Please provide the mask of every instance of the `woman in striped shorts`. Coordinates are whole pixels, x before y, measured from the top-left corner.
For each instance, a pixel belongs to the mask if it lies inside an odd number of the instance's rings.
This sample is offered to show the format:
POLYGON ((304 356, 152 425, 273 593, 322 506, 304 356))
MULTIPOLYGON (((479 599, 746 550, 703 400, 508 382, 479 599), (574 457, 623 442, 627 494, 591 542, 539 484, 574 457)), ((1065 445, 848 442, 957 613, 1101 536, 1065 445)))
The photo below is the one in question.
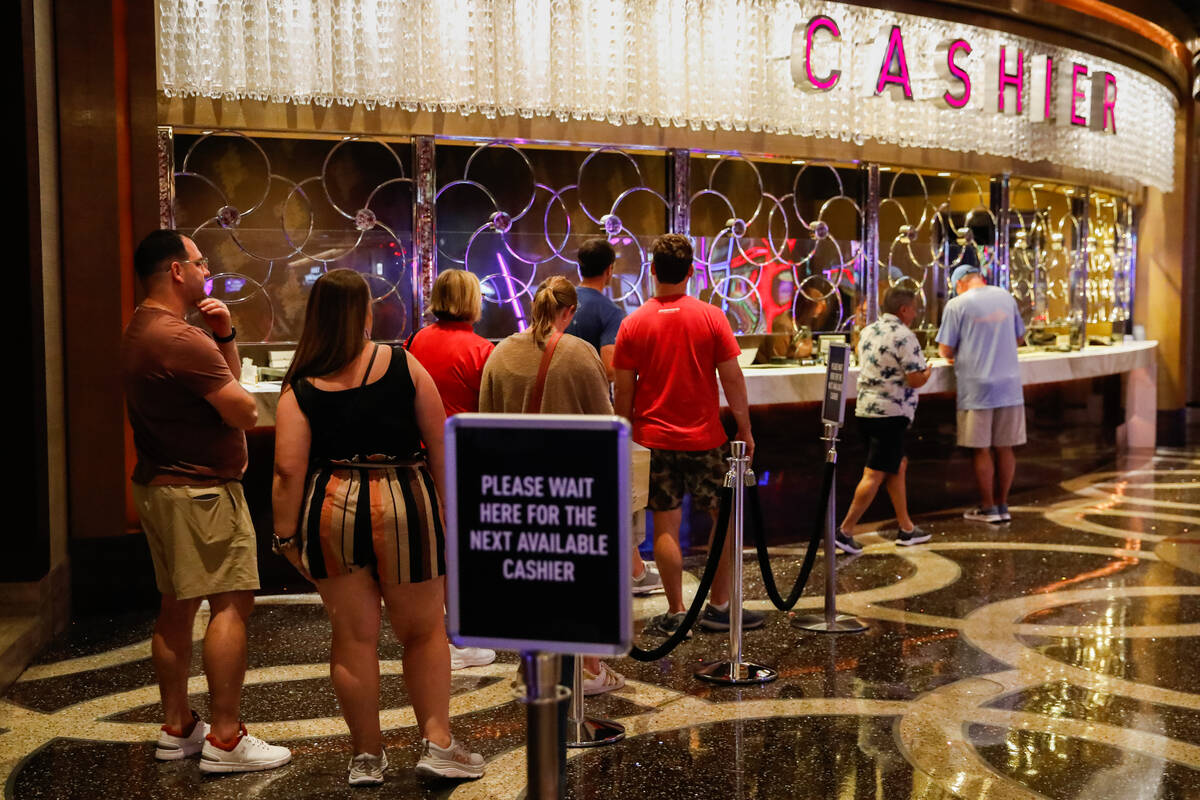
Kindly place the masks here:
POLYGON ((404 644, 404 677, 423 739, 423 750, 416 767, 419 774, 472 779, 483 775, 483 759, 455 742, 449 728, 450 665, 443 618, 444 535, 437 489, 443 477, 443 405, 428 372, 401 348, 380 347, 368 339, 372 320, 370 290, 360 273, 340 268, 329 272, 315 282, 308 300, 304 329, 286 378, 276 417, 274 502, 275 548, 316 585, 333 625, 331 676, 354 745, 348 780, 353 785, 381 784, 387 764, 380 731, 378 639, 383 598, 395 635, 404 644))

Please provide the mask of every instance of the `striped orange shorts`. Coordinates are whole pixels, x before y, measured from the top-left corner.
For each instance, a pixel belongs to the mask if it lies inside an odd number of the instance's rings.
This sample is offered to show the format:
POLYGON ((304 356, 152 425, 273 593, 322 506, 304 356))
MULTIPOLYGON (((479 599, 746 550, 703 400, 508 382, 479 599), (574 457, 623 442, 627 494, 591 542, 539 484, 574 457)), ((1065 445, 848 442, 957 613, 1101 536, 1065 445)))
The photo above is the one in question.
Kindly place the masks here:
POLYGON ((437 494, 432 478, 424 466, 405 466, 368 469, 329 467, 318 468, 308 480, 300 527, 302 560, 311 575, 317 580, 348 574, 356 570, 371 568, 382 583, 416 583, 442 576, 445 572, 445 542, 437 494))

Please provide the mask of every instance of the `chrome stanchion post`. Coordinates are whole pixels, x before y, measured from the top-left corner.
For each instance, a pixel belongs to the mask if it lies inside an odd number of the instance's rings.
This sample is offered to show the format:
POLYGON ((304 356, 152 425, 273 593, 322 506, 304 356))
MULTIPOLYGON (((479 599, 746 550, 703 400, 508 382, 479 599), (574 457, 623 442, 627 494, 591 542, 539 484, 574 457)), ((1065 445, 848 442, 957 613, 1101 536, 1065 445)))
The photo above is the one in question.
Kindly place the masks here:
MULTIPOLYGON (((836 532, 837 527, 836 504, 836 479, 831 482, 826 509, 825 531, 826 577, 824 592, 824 617, 827 628, 832 629, 836 622, 836 532)), ((827 452, 827 462, 836 465, 837 457, 836 447, 838 428, 834 425, 826 425, 826 436, 829 441, 829 448, 827 452)))
POLYGON ((585 698, 583 686, 583 656, 576 654, 574 658, 574 670, 572 686, 572 701, 568 724, 566 746, 576 748, 593 747, 617 742, 625 737, 625 727, 619 723, 606 719, 590 717, 585 714, 585 698))
POLYGON ((742 660, 743 557, 745 485, 747 478, 753 479, 753 473, 749 468, 749 459, 746 454, 746 442, 732 441, 731 446, 730 469, 726 476, 725 486, 732 489, 730 556, 729 647, 729 660, 708 663, 694 673, 698 679, 729 685, 743 685, 760 684, 772 681, 778 677, 777 670, 742 660))
POLYGON ((521 656, 525 672, 526 696, 520 700, 526 705, 527 737, 527 800, 559 800, 563 795, 560 779, 564 774, 563 765, 560 761, 559 703, 565 699, 568 690, 558 685, 560 659, 557 654, 523 650, 521 656))
POLYGON ((731 455, 730 462, 734 480, 731 502, 732 540, 730 547, 730 556, 729 643, 729 651, 730 663, 740 668, 742 664, 742 648, 743 564, 744 516, 744 496, 746 465, 745 442, 736 442, 731 445, 731 455))
MULTIPOLYGON (((820 615, 806 615, 793 618, 792 626, 806 630, 827 633, 853 633, 865 631, 868 625, 851 615, 839 615, 836 609, 836 542, 835 537, 837 528, 836 507, 836 479, 831 483, 828 501, 825 512, 824 550, 825 558, 825 582, 824 613, 820 615)), ((836 476, 837 446, 839 426, 826 421, 823 440, 829 442, 825 462, 832 465, 836 476)))

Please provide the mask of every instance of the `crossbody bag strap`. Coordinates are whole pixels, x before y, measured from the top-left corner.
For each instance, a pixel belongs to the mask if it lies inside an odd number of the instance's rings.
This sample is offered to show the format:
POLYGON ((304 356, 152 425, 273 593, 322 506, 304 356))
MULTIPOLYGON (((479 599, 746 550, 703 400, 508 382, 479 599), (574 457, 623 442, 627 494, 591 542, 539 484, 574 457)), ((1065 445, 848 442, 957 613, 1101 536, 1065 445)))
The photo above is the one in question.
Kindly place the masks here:
POLYGON ((541 413, 542 400, 547 376, 551 360, 555 349, 563 334, 557 331, 548 339, 543 353, 534 387, 531 405, 531 413, 541 413))

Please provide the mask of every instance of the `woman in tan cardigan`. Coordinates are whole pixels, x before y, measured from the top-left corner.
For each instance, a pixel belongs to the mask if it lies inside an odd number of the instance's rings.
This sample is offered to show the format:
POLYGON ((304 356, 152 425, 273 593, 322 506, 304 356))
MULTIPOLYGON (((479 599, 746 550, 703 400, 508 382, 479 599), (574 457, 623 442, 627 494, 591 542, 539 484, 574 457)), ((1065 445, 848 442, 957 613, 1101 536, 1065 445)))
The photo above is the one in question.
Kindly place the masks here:
MULTIPOLYGON (((528 330, 511 335, 496 346, 484 366, 478 411, 508 413, 613 414, 607 373, 595 349, 587 342, 564 332, 574 315, 577 303, 575 287, 565 278, 558 276, 543 281, 535 293, 532 312, 533 324, 528 330), (539 408, 535 406, 535 386, 545 348, 556 337, 539 408)), ((584 693, 593 695, 621 688, 625 679, 595 657, 584 657, 584 693)))
POLYGON ((612 414, 608 379, 600 358, 589 343, 563 332, 575 314, 577 299, 575 288, 565 277, 552 277, 542 282, 536 292, 533 304, 533 325, 527 330, 510 336, 498 344, 484 366, 479 399, 479 411, 484 412, 579 414, 612 414), (540 410, 532 407, 535 382, 546 345, 555 333, 563 334, 556 345, 547 375, 540 410))

